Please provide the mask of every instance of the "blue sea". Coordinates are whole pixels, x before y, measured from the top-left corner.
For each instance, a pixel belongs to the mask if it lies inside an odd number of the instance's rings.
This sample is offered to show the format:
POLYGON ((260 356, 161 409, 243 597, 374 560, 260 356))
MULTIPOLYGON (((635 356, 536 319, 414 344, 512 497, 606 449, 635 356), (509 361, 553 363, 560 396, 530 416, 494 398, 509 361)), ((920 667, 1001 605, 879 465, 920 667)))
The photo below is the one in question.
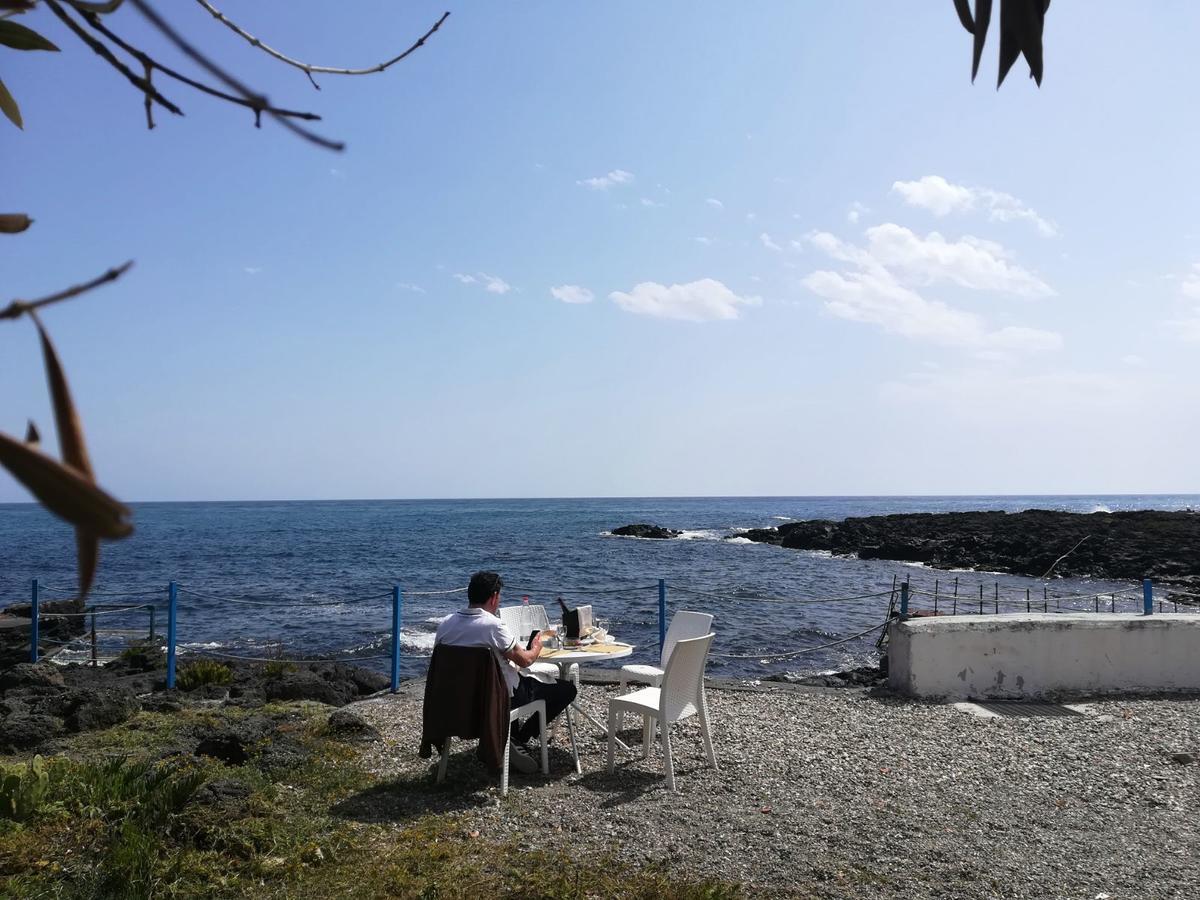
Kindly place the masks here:
MULTIPOLYGON (((437 622, 464 602, 464 595, 428 593, 462 588, 475 569, 496 569, 505 579, 504 603, 546 603, 555 619, 555 597, 593 605, 594 616, 618 639, 636 644, 635 660, 654 661, 657 655, 659 578, 666 581, 668 610, 697 609, 715 613, 717 637, 709 674, 753 679, 779 673, 814 673, 876 662, 875 631, 835 646, 826 646, 882 624, 895 583, 910 579, 914 590, 938 591, 944 604, 956 585, 964 608, 983 591, 989 610, 995 598, 1021 610, 1028 591, 1037 609, 1045 591, 1051 596, 1131 591, 1130 584, 1073 579, 1042 582, 1020 577, 971 572, 947 572, 891 561, 866 561, 750 543, 739 532, 793 520, 898 513, 1042 508, 1083 512, 1200 508, 1200 495, 1074 496, 677 498, 135 503, 135 536, 104 547, 93 602, 111 607, 147 603, 157 605, 156 628, 165 633, 167 583, 180 584, 178 638, 181 652, 208 652, 251 657, 337 658, 387 670, 391 644, 392 586, 403 588, 402 674, 423 674, 437 622), (611 528, 645 521, 684 531, 678 539, 659 541, 612 537, 611 528)), ((0 602, 27 601, 35 577, 45 600, 70 596, 75 581, 73 532, 33 504, 0 504, 0 602)), ((148 613, 139 610, 104 614, 100 631, 145 628, 148 613)), ((1117 597, 1117 609, 1141 608, 1132 594, 1117 597)), ((125 639, 101 635, 100 643, 125 639)))

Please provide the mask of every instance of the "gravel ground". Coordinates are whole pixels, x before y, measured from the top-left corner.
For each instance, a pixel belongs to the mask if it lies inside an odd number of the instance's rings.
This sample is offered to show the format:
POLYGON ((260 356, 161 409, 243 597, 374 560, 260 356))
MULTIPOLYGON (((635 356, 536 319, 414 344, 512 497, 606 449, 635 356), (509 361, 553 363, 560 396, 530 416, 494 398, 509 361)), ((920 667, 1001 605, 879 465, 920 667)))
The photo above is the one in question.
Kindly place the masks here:
MULTIPOLYGON (((422 682, 409 682, 398 695, 372 699, 353 706, 384 734, 367 752, 372 766, 390 781, 341 805, 340 813, 363 821, 404 825, 426 812, 459 812, 466 828, 498 841, 514 838, 525 847, 568 848, 578 859, 607 850, 634 864, 665 863, 674 871, 741 882, 750 893, 838 897, 867 896, 1139 898, 1200 896, 1200 699, 1109 699, 1088 703, 1079 717, 977 718, 951 705, 917 702, 856 690, 824 691, 766 684, 750 689, 708 688, 719 770, 707 768, 695 718, 676 726, 678 794, 664 790, 661 754, 619 756, 615 775, 605 773, 605 745, 591 726, 579 730, 582 776, 573 772, 564 726, 551 750, 551 776, 526 778, 515 774, 506 800, 475 758, 474 743, 455 742, 446 786, 431 786, 432 761, 418 759, 422 682)), ((599 715, 615 687, 584 683, 582 702, 599 715)), ((631 730, 624 737, 636 743, 641 733, 631 730)))

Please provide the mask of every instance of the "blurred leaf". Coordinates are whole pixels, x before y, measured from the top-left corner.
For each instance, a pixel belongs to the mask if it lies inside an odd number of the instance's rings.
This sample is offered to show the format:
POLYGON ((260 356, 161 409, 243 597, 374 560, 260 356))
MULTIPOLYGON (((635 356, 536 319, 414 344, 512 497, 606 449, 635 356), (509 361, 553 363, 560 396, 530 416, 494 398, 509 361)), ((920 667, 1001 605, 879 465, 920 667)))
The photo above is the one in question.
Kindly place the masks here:
POLYGON ((11 11, 18 13, 22 13, 33 8, 34 4, 33 0, 0 0, 0 10, 11 11))
POLYGON ((82 601, 89 591, 93 583, 98 564, 99 548, 99 539, 94 535, 80 528, 76 528, 76 535, 79 587, 78 600, 82 601))
POLYGON ((972 75, 972 83, 977 75, 987 34, 989 28, 992 10, 992 0, 976 0, 975 15, 975 26, 973 44, 972 75))
POLYGON ((974 24, 969 6, 969 0, 954 0, 955 8, 961 23, 968 33, 974 33, 974 24))
POLYGON ((133 525, 128 521, 129 509, 73 468, 64 465, 40 451, 0 432, 0 463, 40 501, 52 512, 90 534, 109 539, 124 538, 133 532, 133 525))
POLYGON ((36 447, 40 446, 40 435, 33 421, 31 419, 28 423, 26 433, 25 442, 30 445, 36 447))
POLYGON ((26 214, 18 213, 11 213, 9 214, 0 214, 0 233, 4 233, 13 234, 22 232, 31 226, 33 220, 29 218, 26 214))
POLYGON ((0 112, 3 112, 5 116, 19 128, 23 130, 23 124, 19 108, 15 100, 2 81, 0 81, 0 112))
POLYGON ((41 35, 27 27, 8 20, 0 20, 0 44, 18 50, 41 50, 58 52, 59 48, 41 35))
POLYGON ((30 316, 34 321, 39 333, 49 389, 52 399, 61 455, 64 462, 80 473, 94 480, 94 475, 87 451, 81 423, 71 395, 64 371, 55 349, 37 314, 31 311, 30 316))

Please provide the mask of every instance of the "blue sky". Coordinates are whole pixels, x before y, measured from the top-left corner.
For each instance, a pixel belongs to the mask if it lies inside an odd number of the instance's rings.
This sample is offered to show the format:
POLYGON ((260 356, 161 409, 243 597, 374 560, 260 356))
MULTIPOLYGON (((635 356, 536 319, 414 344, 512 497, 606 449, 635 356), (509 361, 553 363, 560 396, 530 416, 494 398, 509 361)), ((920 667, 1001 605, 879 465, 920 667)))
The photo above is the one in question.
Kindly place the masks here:
MULTIPOLYGON (((1199 492, 1200 190, 1194 105, 1200 8, 1182 0, 1145 7, 1107 0, 1057 0, 1047 16, 1045 83, 1036 90, 1020 61, 997 93, 994 32, 977 85, 969 82, 970 40, 947 3, 885 4, 862 2, 463 4, 421 51, 381 76, 308 81, 242 43, 191 1, 157 5, 211 54, 282 105, 321 112, 320 130, 349 143, 342 155, 320 150, 220 103, 163 83, 187 114, 146 131, 140 96, 42 10, 24 20, 64 47, 62 54, 2 54, 0 75, 24 108, 25 131, 0 126, 6 208, 35 216, 32 230, 1 242, 4 299, 39 296, 132 257, 137 265, 121 283, 45 314, 71 376, 102 483, 128 500, 613 495, 1199 492)), ((331 21, 326 3, 227 1, 224 12, 286 53, 328 65, 370 66, 408 44, 445 9, 428 3, 357 2, 331 21)), ((53 432, 33 328, 24 322, 0 327, 6 387, 0 398, 0 428, 18 434, 29 416, 53 432)), ((181 68, 188 67, 124 9, 109 24, 181 68)), ((0 502, 27 496, 0 474, 0 502)))

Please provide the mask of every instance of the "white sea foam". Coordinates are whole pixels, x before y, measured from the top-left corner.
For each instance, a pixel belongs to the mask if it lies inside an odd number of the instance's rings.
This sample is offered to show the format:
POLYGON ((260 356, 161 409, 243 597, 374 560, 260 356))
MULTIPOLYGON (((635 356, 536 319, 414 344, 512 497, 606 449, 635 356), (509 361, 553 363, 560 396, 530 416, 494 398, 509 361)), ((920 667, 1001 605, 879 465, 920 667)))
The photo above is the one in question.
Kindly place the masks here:
POLYGON ((735 544, 754 544, 756 542, 748 538, 737 536, 726 539, 726 543, 735 544))
POLYGON ((434 646, 435 636, 435 632, 413 632, 401 631, 401 643, 403 647, 431 653, 434 646))
POLYGON ((1113 512, 1111 508, 1103 504, 1095 504, 1089 511, 1089 513, 1106 513, 1110 514, 1113 512))
POLYGON ((675 539, 682 540, 722 540, 723 536, 718 531, 709 529, 700 529, 696 530, 685 530, 675 539))
POLYGON ((438 616, 431 616, 424 619, 424 623, 428 624, 437 625, 449 618, 454 613, 447 613, 449 614, 438 616))
POLYGON ((782 516, 772 516, 771 518, 775 520, 782 521, 794 521, 794 517, 782 516))

